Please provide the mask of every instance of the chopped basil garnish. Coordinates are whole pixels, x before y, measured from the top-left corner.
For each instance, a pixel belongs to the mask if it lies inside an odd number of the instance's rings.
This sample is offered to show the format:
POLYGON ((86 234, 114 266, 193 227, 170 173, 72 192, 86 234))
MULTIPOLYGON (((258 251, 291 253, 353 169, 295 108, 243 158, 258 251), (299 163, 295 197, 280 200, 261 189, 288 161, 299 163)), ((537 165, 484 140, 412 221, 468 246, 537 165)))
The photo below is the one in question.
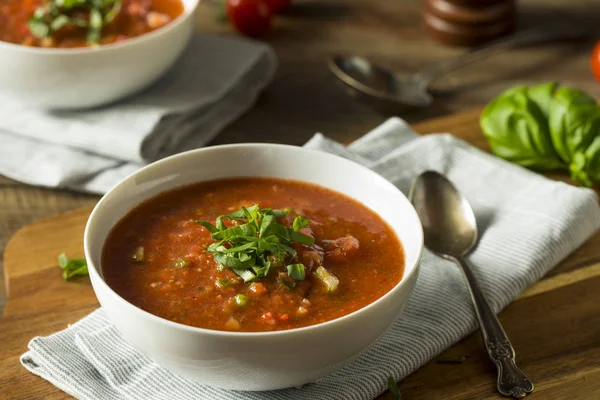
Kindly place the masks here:
POLYGON ((388 388, 390 392, 392 400, 401 400, 401 394, 395 380, 392 376, 389 376, 387 382, 388 388))
POLYGON ((122 0, 46 0, 42 6, 38 7, 28 22, 29 29, 33 36, 40 38, 50 37, 55 32, 68 25, 71 25, 87 29, 87 39, 90 44, 98 44, 100 40, 102 29, 116 18, 121 9, 122 4, 122 0), (78 14, 82 12, 88 12, 88 18, 71 17, 70 14, 78 14))
POLYGON ((58 257, 58 263, 59 267, 63 270, 63 279, 68 280, 78 275, 88 275, 88 270, 87 261, 84 259, 69 259, 65 253, 61 253, 58 257))
MULTIPOLYGON (((293 227, 289 228, 278 222, 277 219, 286 216, 287 212, 283 210, 261 209, 257 204, 247 208, 243 207, 239 210, 229 214, 219 216, 216 220, 214 225, 210 222, 201 220, 196 222, 211 232, 211 237, 217 241, 207 247, 206 251, 213 254, 215 261, 221 265, 229 268, 246 282, 265 277, 271 268, 284 266, 286 261, 291 261, 298 255, 291 245, 295 242, 311 247, 314 243, 314 238, 298 231, 309 225, 310 221, 306 217, 296 216, 293 222, 293 227), (225 224, 225 220, 232 220, 238 223, 229 227, 225 224)), ((303 264, 293 264, 287 266, 287 273, 289 277, 298 280, 305 280, 305 268, 303 264)))
POLYGON ((305 268, 303 264, 292 264, 287 266, 287 271, 289 276, 294 279, 297 280, 304 280, 306 275, 305 274, 305 268))
POLYGON ((221 287, 229 286, 233 283, 229 280, 221 278, 217 278, 217 284, 221 287))
POLYGON ((298 231, 303 228, 309 225, 310 223, 310 221, 306 218, 302 216, 296 216, 293 222, 293 229, 294 231, 298 231))

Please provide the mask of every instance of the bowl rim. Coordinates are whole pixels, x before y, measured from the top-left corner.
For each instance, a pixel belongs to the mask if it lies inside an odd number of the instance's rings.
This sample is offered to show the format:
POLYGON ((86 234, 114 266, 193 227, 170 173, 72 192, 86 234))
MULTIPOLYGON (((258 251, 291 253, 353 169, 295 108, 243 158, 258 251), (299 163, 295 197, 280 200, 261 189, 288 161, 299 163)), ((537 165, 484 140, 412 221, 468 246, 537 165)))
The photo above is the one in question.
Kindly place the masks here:
MULTIPOLYGON (((362 165, 338 155, 317 150, 291 145, 263 143, 238 143, 234 144, 219 145, 190 150, 167 157, 144 166, 123 179, 108 190, 94 207, 86 223, 83 240, 84 244, 84 251, 88 264, 90 278, 93 278, 125 307, 132 308, 146 318, 176 329, 181 329, 190 333, 203 334, 213 336, 237 338, 254 338, 273 337, 287 335, 302 334, 317 330, 324 329, 331 325, 340 324, 358 314, 366 311, 401 289, 414 275, 418 274, 424 250, 424 234, 422 225, 416 211, 406 196, 392 183, 376 172, 362 165), (150 169, 159 168, 163 165, 172 162, 177 158, 210 152, 217 152, 230 148, 264 148, 276 150, 280 149, 296 151, 330 157, 336 159, 340 162, 362 169, 373 176, 374 180, 392 190, 405 199, 418 224, 418 253, 413 265, 404 265, 404 274, 399 282, 381 297, 363 307, 343 316, 316 324, 295 328, 272 331, 245 332, 225 331, 192 326, 169 320, 146 311, 126 300, 110 287, 101 276, 95 264, 90 261, 91 248, 95 245, 91 243, 90 235, 97 215, 114 192, 122 185, 135 179, 137 175, 150 169), (410 266, 409 274, 405 273, 410 266)), ((158 195, 158 193, 148 198, 140 201, 128 209, 124 216, 136 206, 158 195)), ((169 187, 161 192, 165 192, 185 185, 169 187)), ((186 184, 192 185, 206 180, 198 180, 197 182, 186 184)), ((104 246, 105 240, 100 246, 104 246)), ((305 181, 298 179, 301 183, 305 181)), ((400 242, 403 247, 404 243, 400 242)))
POLYGON ((13 50, 25 53, 45 55, 74 55, 96 54, 128 47, 136 45, 143 42, 151 40, 156 37, 166 34, 175 29, 194 15, 201 0, 187 0, 193 2, 190 7, 185 7, 185 0, 181 0, 184 5, 184 11, 172 21, 162 27, 132 38, 130 38, 121 42, 111 43, 94 47, 54 48, 47 48, 28 46, 4 41, 0 40, 0 51, 5 50, 13 50))

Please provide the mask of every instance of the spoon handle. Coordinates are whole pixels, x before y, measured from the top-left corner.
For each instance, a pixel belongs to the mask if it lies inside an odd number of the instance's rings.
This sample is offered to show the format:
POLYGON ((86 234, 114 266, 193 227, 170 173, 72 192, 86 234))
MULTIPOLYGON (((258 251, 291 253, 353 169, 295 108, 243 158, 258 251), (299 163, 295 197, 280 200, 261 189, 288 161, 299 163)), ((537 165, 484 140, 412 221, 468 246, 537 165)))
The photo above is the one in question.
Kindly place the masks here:
POLYGON ((456 263, 462 267, 473 302, 475 310, 480 326, 483 338, 488 354, 497 366, 498 374, 497 386, 498 390, 502 395, 517 398, 521 398, 532 392, 534 387, 532 382, 519 370, 515 363, 515 352, 502 326, 486 300, 472 272, 472 269, 464 259, 455 259, 456 263))
POLYGON ((550 40, 563 39, 575 39, 586 37, 589 33, 578 27, 566 24, 561 26, 555 26, 550 29, 537 29, 535 28, 523 31, 504 38, 499 39, 488 44, 481 46, 461 55, 428 67, 417 74, 417 77, 426 88, 434 80, 452 71, 461 67, 480 60, 501 51, 515 46, 528 45, 550 40))

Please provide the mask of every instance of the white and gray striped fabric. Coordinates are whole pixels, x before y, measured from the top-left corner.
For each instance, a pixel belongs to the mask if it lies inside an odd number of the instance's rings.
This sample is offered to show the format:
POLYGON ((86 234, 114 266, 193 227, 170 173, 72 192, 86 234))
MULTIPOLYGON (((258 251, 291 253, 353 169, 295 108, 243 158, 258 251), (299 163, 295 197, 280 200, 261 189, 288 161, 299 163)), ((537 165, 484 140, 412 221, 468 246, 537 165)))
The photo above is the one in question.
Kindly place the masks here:
MULTIPOLYGON (((232 392, 202 386, 173 375, 138 353, 124 341, 100 309, 63 331, 50 336, 34 338, 21 359, 24 367, 79 399, 232 399, 241 400, 326 399, 372 399, 385 390, 388 375, 400 380, 475 329, 476 323, 469 297, 459 271, 451 264, 425 251, 416 289, 404 313, 381 340, 358 359, 341 370, 305 387, 269 392, 232 392)), ((448 175, 472 203, 482 232, 480 244, 470 258, 482 287, 494 310, 498 311, 580 245, 600 226, 600 210, 595 192, 551 181, 541 176, 488 155, 447 134, 418 137, 400 119, 391 119, 347 148, 318 134, 305 146, 338 154, 364 164, 380 173, 406 192, 414 176, 425 169, 434 169, 448 175)))

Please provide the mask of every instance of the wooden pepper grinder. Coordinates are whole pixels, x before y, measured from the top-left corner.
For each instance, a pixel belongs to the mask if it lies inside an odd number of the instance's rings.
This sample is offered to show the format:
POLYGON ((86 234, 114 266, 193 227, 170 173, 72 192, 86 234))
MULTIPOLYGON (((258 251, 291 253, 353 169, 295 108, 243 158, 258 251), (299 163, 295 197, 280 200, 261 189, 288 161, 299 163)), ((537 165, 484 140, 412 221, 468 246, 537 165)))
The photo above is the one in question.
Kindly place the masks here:
POLYGON ((454 46, 476 46, 510 34, 515 31, 517 13, 516 0, 423 0, 422 20, 424 28, 428 35, 441 43, 454 46))

